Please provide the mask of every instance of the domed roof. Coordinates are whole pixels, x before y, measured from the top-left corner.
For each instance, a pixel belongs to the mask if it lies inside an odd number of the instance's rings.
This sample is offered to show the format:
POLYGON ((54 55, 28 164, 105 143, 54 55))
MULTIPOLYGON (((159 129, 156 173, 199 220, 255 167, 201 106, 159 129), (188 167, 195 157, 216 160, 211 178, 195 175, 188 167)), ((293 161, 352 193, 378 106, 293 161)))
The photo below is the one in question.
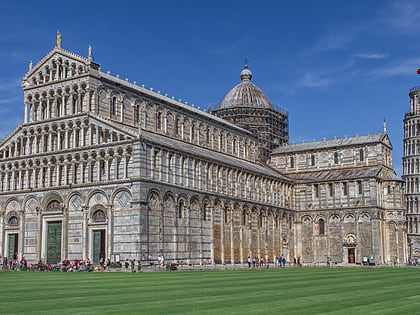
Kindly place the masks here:
POLYGON ((268 97, 254 84, 250 81, 252 77, 252 73, 250 69, 248 69, 248 65, 245 65, 245 68, 241 71, 240 76, 242 82, 235 86, 225 97, 220 105, 220 109, 230 108, 237 107, 244 107, 261 108, 274 109, 268 97))

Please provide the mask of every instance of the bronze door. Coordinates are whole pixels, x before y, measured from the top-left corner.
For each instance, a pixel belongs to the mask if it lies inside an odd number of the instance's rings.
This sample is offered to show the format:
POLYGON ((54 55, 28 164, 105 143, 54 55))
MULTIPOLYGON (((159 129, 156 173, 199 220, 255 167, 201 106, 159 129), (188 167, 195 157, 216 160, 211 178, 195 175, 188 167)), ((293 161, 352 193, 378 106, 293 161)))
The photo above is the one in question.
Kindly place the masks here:
POLYGON ((47 223, 47 232, 46 255, 46 264, 55 264, 61 261, 61 248, 62 226, 62 221, 53 221, 47 223))

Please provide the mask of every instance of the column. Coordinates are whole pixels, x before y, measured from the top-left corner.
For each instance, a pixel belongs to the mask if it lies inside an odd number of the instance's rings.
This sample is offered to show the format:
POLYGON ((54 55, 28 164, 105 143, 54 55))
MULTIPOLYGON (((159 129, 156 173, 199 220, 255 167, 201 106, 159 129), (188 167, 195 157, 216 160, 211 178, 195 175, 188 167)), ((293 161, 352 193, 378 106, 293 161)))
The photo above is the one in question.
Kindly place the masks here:
POLYGON ((101 161, 98 157, 96 160, 96 163, 97 167, 96 168, 97 172, 96 176, 97 174, 97 181, 99 182, 101 179, 101 161))
POLYGON ((28 105, 26 102, 24 105, 24 123, 27 123, 28 121, 28 105))

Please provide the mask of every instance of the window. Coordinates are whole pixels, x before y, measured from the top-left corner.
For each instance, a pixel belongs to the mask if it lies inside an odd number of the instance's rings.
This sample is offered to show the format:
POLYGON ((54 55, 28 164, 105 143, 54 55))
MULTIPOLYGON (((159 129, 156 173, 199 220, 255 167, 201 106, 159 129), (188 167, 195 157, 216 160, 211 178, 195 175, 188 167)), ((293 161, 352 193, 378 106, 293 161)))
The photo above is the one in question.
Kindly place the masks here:
POLYGON ((346 182, 344 183, 343 184, 343 195, 346 196, 348 195, 348 183, 346 182))
POLYGON ((339 157, 338 152, 334 152, 334 164, 338 164, 339 162, 339 157))
POLYGON ((156 116, 156 129, 161 129, 161 118, 162 120, 161 114, 159 111, 156 116))
POLYGON ((203 209, 203 218, 202 216, 203 221, 206 221, 207 219, 207 211, 208 213, 207 209, 209 206, 208 204, 204 204, 203 209))
POLYGON ((314 193, 316 198, 319 198, 319 186, 320 185, 316 184, 314 186, 314 193))
POLYGON ((9 225, 12 226, 17 226, 19 225, 19 221, 17 217, 15 216, 11 216, 8 222, 9 225))
POLYGON ((134 122, 137 123, 139 122, 139 105, 136 105, 134 108, 134 122))
POLYGON ((363 188, 362 181, 358 180, 360 181, 357 181, 358 189, 358 193, 361 194, 363 193, 363 188))
POLYGON ((312 154, 311 157, 311 166, 315 166, 316 164, 316 159, 315 154, 312 154))
POLYGON ((329 194, 330 196, 334 196, 334 187, 332 183, 330 183, 328 184, 329 190, 329 194))
POLYGON ((294 168, 295 166, 294 157, 290 157, 290 168, 294 168))
POLYGON ((110 107, 110 114, 111 116, 116 114, 116 97, 114 97, 116 96, 112 97, 110 107))
POLYGON ((175 121, 174 134, 177 135, 178 135, 179 125, 179 120, 177 117, 175 121))
POLYGON ((46 210, 49 211, 62 211, 63 209, 62 210, 62 205, 57 201, 51 201, 47 206, 46 210))
POLYGON ((364 150, 362 149, 360 149, 359 154, 360 161, 364 161, 364 150))
POLYGON ((324 235, 325 233, 325 223, 323 219, 319 219, 318 224, 319 231, 319 235, 324 235))
POLYGON ((182 201, 179 203, 178 210, 178 218, 182 218, 183 216, 184 204, 182 201))
POLYGON ((92 218, 92 220, 95 222, 105 222, 106 220, 105 212, 102 210, 97 210, 93 213, 92 218))

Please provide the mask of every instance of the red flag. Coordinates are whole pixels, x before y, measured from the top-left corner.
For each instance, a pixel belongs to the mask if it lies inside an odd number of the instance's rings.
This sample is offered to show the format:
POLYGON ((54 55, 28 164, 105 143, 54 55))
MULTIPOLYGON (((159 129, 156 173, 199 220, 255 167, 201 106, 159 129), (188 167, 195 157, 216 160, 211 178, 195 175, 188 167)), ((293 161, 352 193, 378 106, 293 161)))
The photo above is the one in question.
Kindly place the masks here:
POLYGON ((417 74, 420 74, 420 69, 418 69, 417 72, 417 74))

